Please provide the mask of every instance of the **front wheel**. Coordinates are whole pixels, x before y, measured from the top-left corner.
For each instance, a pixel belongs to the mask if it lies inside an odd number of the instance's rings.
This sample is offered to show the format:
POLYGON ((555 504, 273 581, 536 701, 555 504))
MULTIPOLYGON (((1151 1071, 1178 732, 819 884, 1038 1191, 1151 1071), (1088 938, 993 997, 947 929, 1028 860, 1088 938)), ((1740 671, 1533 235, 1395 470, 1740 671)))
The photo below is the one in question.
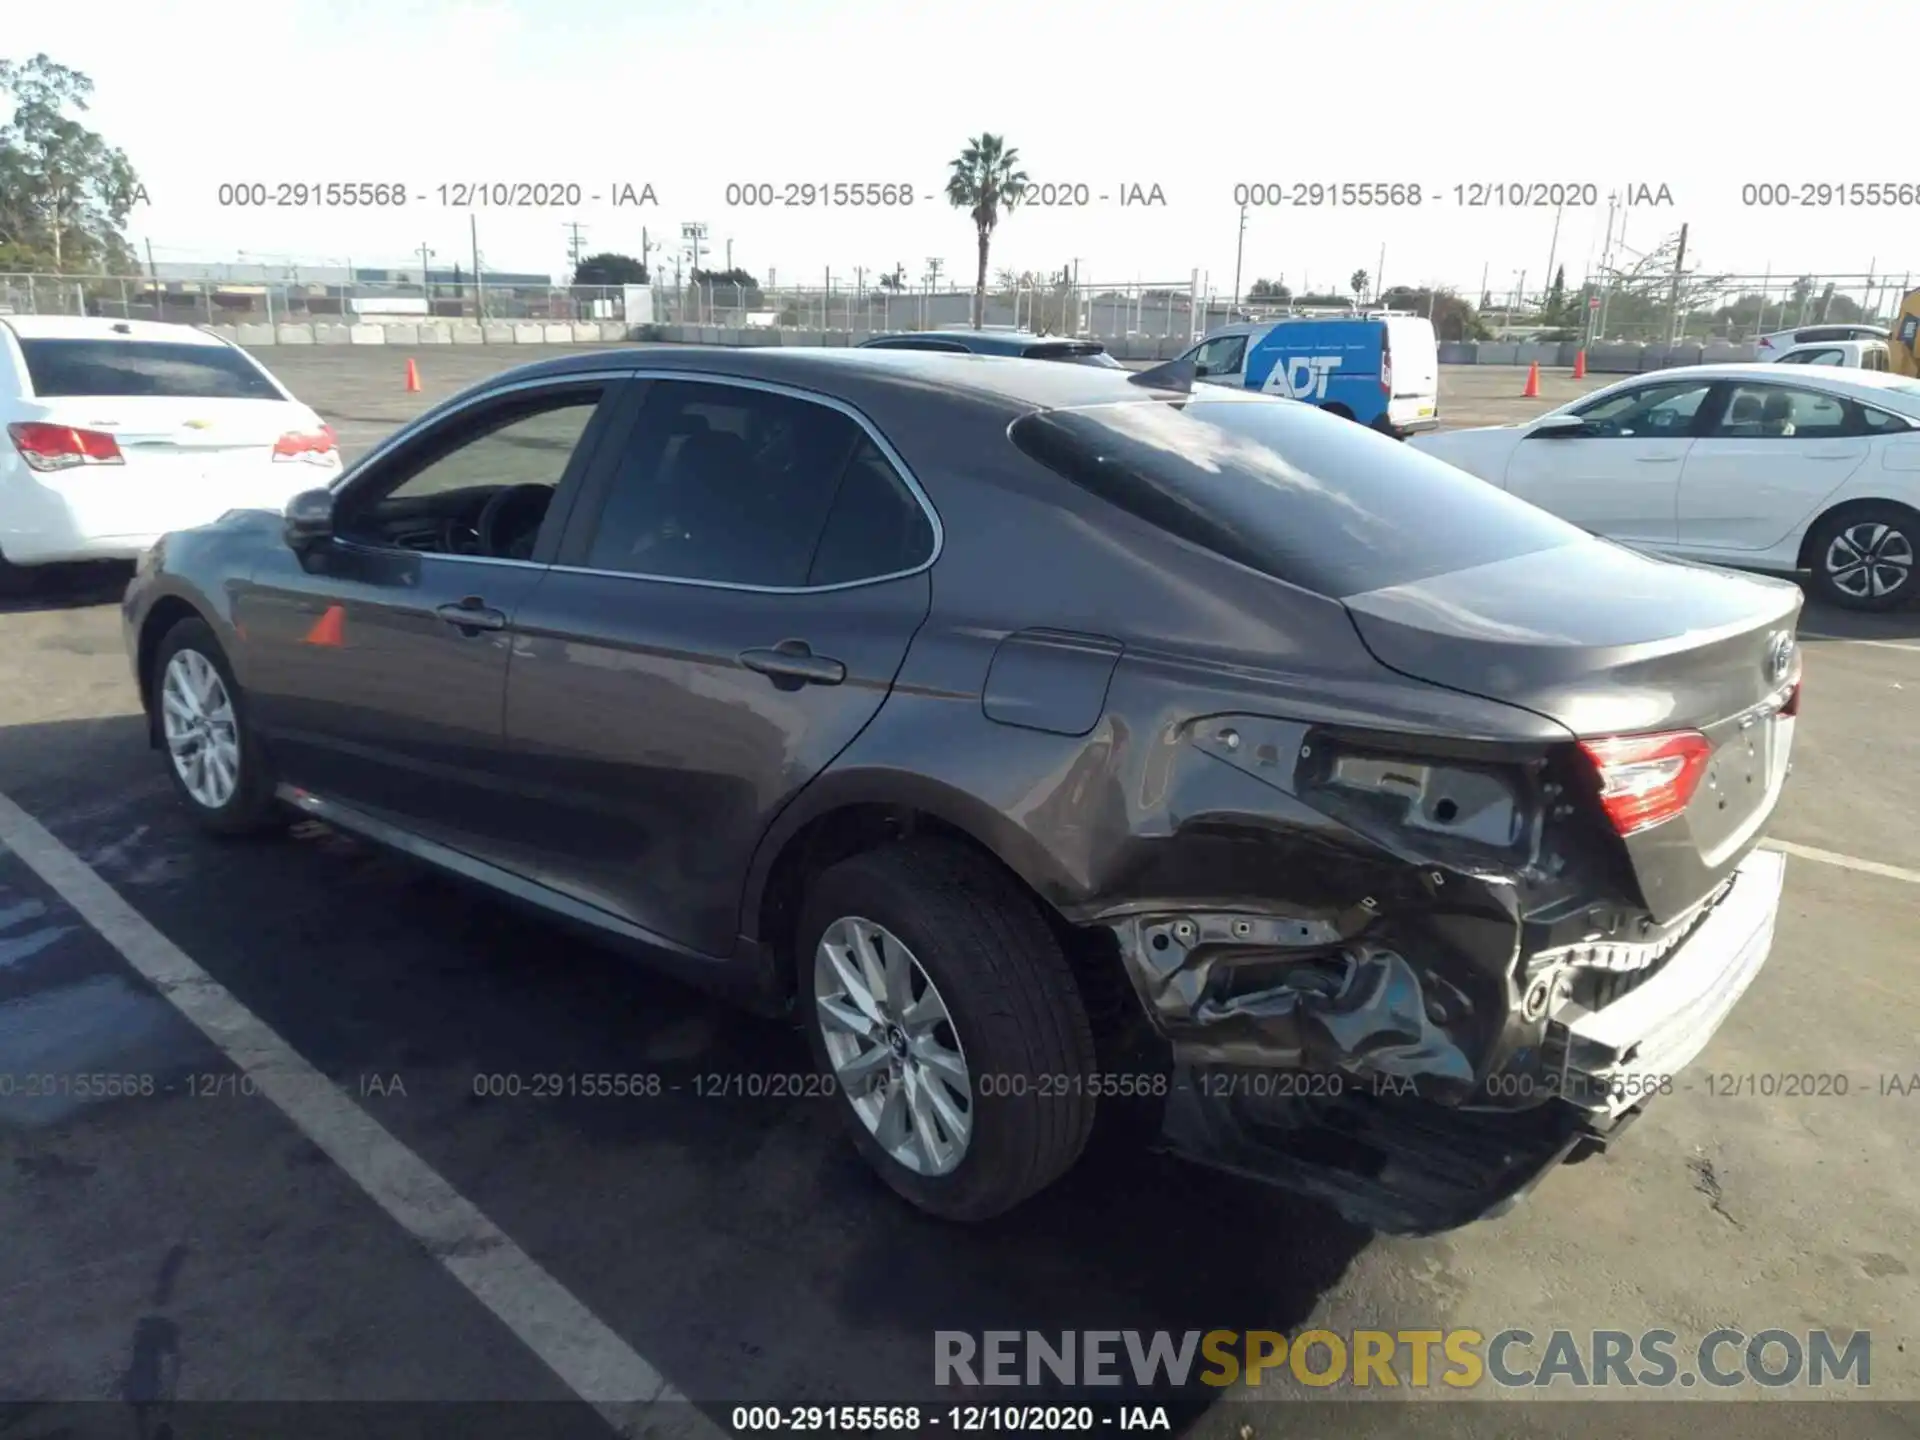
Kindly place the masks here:
POLYGON ((917 840, 854 856, 826 870, 810 888, 799 932, 799 980, 809 1046, 820 1069, 834 1078, 844 1121, 856 1148, 888 1185, 919 1208, 944 1218, 973 1222, 1002 1214, 1061 1177, 1083 1153, 1093 1126, 1095 1053, 1090 1022, 1068 961, 1033 897, 985 858, 954 842, 917 840))
POLYGON ((1920 539, 1920 517, 1900 505, 1879 502, 1843 511, 1820 522, 1810 546, 1814 587, 1821 599, 1845 608, 1863 611, 1886 611, 1915 598, 1913 577, 1916 539, 1920 539))
POLYGON ((273 781, 263 752, 247 725, 244 697, 213 631, 201 620, 181 620, 163 637, 155 657, 151 690, 155 733, 166 753, 169 778, 204 828, 222 835, 239 835, 268 828, 278 817, 273 781))

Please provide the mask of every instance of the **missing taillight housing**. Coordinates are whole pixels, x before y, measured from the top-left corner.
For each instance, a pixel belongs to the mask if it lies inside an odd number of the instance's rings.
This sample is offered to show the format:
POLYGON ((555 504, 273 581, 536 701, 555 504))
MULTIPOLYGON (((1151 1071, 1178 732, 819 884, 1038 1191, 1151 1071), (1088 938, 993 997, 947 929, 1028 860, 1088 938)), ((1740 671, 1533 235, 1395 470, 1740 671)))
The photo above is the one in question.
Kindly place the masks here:
POLYGON ((1685 730, 1582 741, 1581 748, 1593 764, 1600 780, 1600 800, 1617 833, 1624 837, 1644 831, 1681 813, 1693 797, 1711 755, 1712 743, 1699 731, 1685 730))
POLYGON ((329 425, 322 424, 316 431, 289 431, 276 441, 273 450, 273 461, 296 461, 326 465, 336 463, 338 458, 336 434, 329 425))
POLYGON ((16 422, 7 427, 9 436, 28 467, 39 472, 49 472, 89 465, 120 465, 126 462, 114 436, 110 433, 43 422, 16 422))

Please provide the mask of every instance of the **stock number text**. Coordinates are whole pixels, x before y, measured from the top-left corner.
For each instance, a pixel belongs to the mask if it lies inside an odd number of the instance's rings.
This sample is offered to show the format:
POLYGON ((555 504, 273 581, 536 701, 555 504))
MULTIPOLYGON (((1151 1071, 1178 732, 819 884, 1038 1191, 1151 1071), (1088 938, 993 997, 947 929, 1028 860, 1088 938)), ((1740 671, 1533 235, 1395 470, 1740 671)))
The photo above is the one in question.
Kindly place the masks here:
POLYGON ((763 182, 731 182, 724 189, 724 204, 731 208, 885 208, 911 206, 917 197, 911 183, 870 181, 854 182, 763 182))
POLYGON ((1910 182, 1765 182, 1744 184, 1741 188, 1741 203, 1748 207, 1843 208, 1905 208, 1920 205, 1920 181, 1910 182))

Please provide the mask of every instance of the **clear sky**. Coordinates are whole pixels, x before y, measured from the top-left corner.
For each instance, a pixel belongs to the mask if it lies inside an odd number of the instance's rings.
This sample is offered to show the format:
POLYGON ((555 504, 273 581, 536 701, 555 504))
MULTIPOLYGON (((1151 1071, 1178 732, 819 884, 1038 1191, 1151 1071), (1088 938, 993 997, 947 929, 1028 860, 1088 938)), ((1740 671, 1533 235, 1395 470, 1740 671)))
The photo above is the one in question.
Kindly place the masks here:
POLYGON ((1242 274, 1319 287, 1383 265, 1386 283, 1447 282, 1463 290, 1537 288, 1551 254, 1575 281, 1598 255, 1610 192, 1667 186, 1674 204, 1629 211, 1625 243, 1640 250, 1689 221, 1691 252, 1721 272, 1920 272, 1920 208, 1743 205, 1742 186, 1890 182, 1920 189, 1912 41, 1920 32, 1917 0, 1380 0, 1332 5, 1094 0, 193 0, 20 3, 0 36, 10 59, 43 50, 97 82, 92 123, 130 155, 152 195, 131 228, 161 259, 418 265, 418 246, 432 246, 435 266, 469 260, 469 209, 441 202, 438 186, 491 181, 579 184, 580 205, 475 211, 488 268, 564 272, 569 222, 579 222, 588 248, 639 252, 642 230, 676 250, 682 222, 705 221, 710 255, 788 285, 905 265, 915 279, 937 255, 948 277, 972 278, 972 227, 938 197, 947 163, 972 133, 1004 133, 1034 180, 1088 184, 1091 206, 1018 210, 995 236, 992 267, 1056 269, 1077 259, 1082 280, 1181 282, 1198 268, 1224 293, 1236 268, 1237 183, 1393 182, 1422 186, 1423 204, 1371 209, 1282 205, 1249 211, 1242 274), (222 207, 222 182, 402 181, 410 197, 403 210, 222 207), (915 204, 883 210, 727 206, 729 183, 909 182, 915 204), (1463 205, 1455 185, 1593 184, 1598 207, 1555 209, 1463 205), (607 202, 618 184, 652 185, 658 206, 618 209, 607 202), (1121 207, 1121 188, 1136 184, 1166 204, 1121 207))

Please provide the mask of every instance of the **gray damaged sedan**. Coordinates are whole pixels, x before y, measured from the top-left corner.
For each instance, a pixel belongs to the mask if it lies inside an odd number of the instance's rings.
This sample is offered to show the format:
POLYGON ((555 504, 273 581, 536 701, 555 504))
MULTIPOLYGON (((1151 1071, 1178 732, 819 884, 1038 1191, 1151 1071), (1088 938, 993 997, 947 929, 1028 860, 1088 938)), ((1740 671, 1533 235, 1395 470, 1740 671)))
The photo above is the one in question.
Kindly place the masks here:
POLYGON ((325 490, 168 537, 144 560, 124 599, 125 638, 157 746, 182 800, 212 831, 250 833, 299 813, 404 852, 631 949, 692 982, 801 1023, 854 1143, 893 1189, 933 1214, 970 1221, 1004 1212, 1061 1177, 1108 1122, 1192 1158, 1319 1196, 1376 1228, 1429 1233, 1502 1209, 1557 1163, 1614 1139, 1707 1043, 1769 954, 1784 861, 1758 844, 1786 780, 1801 686, 1793 585, 1639 555, 1570 526, 1445 464, 1300 404, 1193 387, 1179 363, 1144 373, 973 355, 792 349, 622 351, 549 360, 494 377, 404 427, 325 490))

